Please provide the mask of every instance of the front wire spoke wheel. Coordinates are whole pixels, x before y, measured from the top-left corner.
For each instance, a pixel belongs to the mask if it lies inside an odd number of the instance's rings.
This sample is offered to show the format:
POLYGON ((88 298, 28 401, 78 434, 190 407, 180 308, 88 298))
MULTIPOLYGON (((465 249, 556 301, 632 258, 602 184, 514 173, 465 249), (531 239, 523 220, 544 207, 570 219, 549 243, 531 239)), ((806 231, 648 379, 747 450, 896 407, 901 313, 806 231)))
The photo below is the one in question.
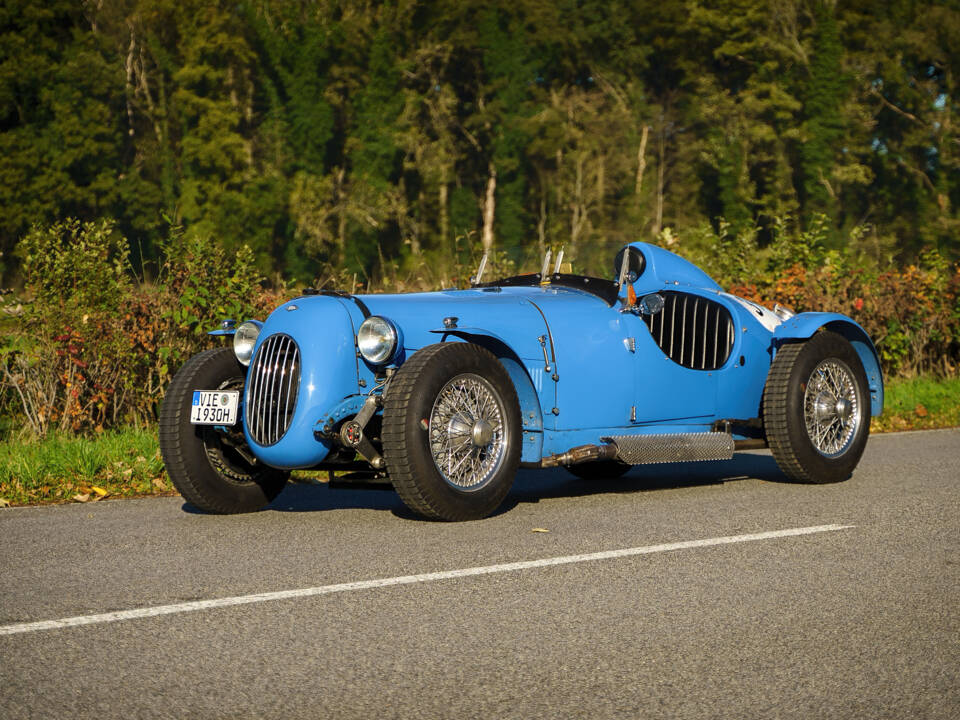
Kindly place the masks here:
POLYGON ((503 363, 487 349, 468 342, 444 342, 420 348, 401 366, 391 383, 385 399, 383 422, 383 450, 391 481, 406 506, 423 517, 452 521, 473 520, 488 516, 499 507, 508 494, 520 461, 522 446, 522 422, 517 394, 510 376, 503 363))
POLYGON ((505 440, 501 431, 505 412, 498 400, 494 389, 488 381, 479 375, 468 373, 453 378, 446 383, 438 395, 429 417, 429 433, 434 461, 444 480, 456 489, 470 491, 481 489, 496 475, 505 457, 505 440))

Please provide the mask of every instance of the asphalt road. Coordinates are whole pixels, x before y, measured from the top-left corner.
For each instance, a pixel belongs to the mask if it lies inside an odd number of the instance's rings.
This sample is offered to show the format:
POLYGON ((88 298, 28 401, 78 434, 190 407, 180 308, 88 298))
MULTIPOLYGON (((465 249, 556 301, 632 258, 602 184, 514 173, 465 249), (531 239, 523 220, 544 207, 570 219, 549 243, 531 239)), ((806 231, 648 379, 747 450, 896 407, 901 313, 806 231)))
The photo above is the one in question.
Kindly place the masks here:
POLYGON ((426 717, 960 718, 960 430, 874 436, 853 479, 834 486, 788 484, 766 452, 745 454, 730 462, 637 468, 621 481, 590 484, 558 471, 521 473, 502 512, 485 521, 457 524, 423 522, 410 516, 391 492, 291 485, 266 512, 226 518, 197 514, 176 497, 0 511, 0 718, 294 718, 426 717), (22 624, 172 605, 168 614, 49 629, 22 624), (746 540, 741 535, 827 525, 844 528, 746 540), (196 610, 196 602, 239 597, 246 604, 196 610), (559 558, 564 564, 502 568, 502 564, 559 558), (311 591, 284 599, 249 595, 299 589, 311 591), (483 574, 426 575, 482 566, 483 574), (329 588, 342 583, 387 579, 383 582, 329 588), (594 552, 629 550, 597 559, 594 552))

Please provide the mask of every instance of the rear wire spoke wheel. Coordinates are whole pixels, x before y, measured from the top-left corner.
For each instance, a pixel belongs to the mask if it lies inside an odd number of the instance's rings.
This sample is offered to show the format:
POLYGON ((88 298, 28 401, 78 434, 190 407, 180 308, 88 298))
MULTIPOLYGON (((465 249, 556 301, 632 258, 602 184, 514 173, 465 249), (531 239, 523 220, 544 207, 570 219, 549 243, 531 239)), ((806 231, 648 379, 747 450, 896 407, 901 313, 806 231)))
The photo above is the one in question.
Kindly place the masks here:
POLYGON ((870 418, 870 398, 866 375, 858 355, 846 338, 823 329, 807 341, 782 345, 773 361, 763 396, 763 419, 767 440, 775 460, 788 478, 801 482, 828 483, 847 479, 859 461, 868 439, 870 418))
POLYGON ((212 426, 192 425, 190 419, 193 391, 204 389, 243 389, 245 368, 239 364, 230 348, 219 348, 200 353, 189 359, 172 380, 164 399, 159 418, 159 444, 167 474, 184 499, 201 510, 218 514, 249 512, 269 504, 285 486, 290 473, 260 464, 247 447, 240 422, 225 433, 212 426))
POLYGON ((842 361, 831 358, 820 363, 810 375, 804 395, 804 418, 808 436, 816 450, 827 458, 842 456, 855 438, 860 419, 859 406, 860 400, 853 371, 842 361))
POLYGON ((413 511, 427 518, 456 521, 482 518, 492 513, 503 501, 510 489, 518 467, 521 449, 521 421, 516 391, 503 365, 486 349, 469 343, 451 342, 428 346, 414 353, 392 379, 385 400, 382 439, 387 468, 393 484, 404 503, 413 511))

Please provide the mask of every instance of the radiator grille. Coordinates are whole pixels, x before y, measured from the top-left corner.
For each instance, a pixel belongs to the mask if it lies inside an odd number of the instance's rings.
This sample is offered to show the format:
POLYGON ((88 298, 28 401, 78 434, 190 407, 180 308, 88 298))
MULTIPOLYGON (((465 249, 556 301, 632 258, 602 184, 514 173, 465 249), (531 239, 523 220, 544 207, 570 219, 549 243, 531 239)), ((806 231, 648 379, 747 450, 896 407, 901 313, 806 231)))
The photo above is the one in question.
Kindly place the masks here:
POLYGON ((296 407, 300 376, 299 348, 292 338, 284 334, 273 334, 261 344, 247 374, 245 401, 245 423, 251 438, 262 446, 272 445, 279 441, 287 431, 296 407))
POLYGON ((675 362, 687 368, 702 370, 714 370, 724 365, 732 350, 735 334, 734 325, 729 311, 720 303, 689 293, 667 291, 661 293, 665 301, 663 311, 650 316, 644 316, 644 320, 658 346, 675 362))

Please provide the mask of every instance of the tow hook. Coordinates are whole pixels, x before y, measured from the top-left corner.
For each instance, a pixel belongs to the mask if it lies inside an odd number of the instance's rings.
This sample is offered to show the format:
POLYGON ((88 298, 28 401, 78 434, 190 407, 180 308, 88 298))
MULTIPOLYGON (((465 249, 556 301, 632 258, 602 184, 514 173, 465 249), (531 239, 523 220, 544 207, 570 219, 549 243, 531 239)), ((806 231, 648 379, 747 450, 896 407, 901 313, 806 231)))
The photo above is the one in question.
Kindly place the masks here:
POLYGON ((339 435, 343 445, 353 449, 376 469, 382 469, 385 463, 383 458, 377 451, 364 432, 365 427, 382 402, 380 395, 370 395, 354 418, 342 425, 339 435))

